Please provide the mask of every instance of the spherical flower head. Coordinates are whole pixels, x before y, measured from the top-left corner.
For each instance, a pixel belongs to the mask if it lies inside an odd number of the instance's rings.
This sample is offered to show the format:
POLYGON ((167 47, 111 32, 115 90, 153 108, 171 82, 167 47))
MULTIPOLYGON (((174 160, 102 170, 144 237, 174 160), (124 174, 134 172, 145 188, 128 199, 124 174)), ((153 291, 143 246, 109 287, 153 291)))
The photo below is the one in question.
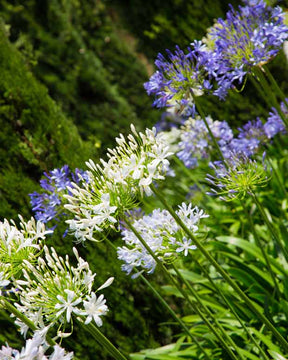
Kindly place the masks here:
MULTIPOLYGON (((102 300, 96 304, 102 306, 100 310, 96 306, 87 306, 96 296, 92 289, 96 274, 91 271, 88 263, 79 256, 77 251, 74 247, 73 250, 77 261, 76 266, 71 266, 67 255, 64 259, 58 255, 54 248, 49 249, 44 245, 44 256, 38 258, 38 265, 31 265, 30 263, 24 262, 25 267, 23 271, 24 276, 24 280, 19 280, 17 284, 20 290, 20 301, 18 305, 18 309, 30 318, 34 313, 34 323, 39 329, 45 326, 52 327, 57 324, 58 336, 63 336, 62 329, 69 327, 73 328, 73 316, 83 317, 87 322, 87 317, 91 321, 90 317, 95 315, 94 319, 98 327, 100 323, 98 317, 107 313, 108 308, 103 306, 105 302, 102 296, 98 297, 102 300)), ((96 292, 108 286, 112 283, 114 278, 109 278, 96 292)), ((64 333, 67 337, 70 333, 64 333)))
POLYGON ((263 65, 276 55, 280 49, 282 44, 288 36, 288 28, 283 22, 284 14, 280 7, 272 8, 261 0, 246 2, 246 6, 240 6, 237 12, 231 5, 229 11, 227 12, 225 20, 219 19, 215 25, 209 32, 210 44, 214 51, 215 61, 210 69, 211 73, 214 73, 220 86, 224 84, 227 88, 237 81, 241 83, 246 73, 252 73, 253 67, 263 65))
MULTIPOLYGON (((160 261, 168 263, 174 260, 181 254, 187 256, 189 250, 194 250, 196 247, 191 239, 187 238, 182 230, 167 210, 156 209, 149 215, 145 215, 141 218, 133 221, 133 226, 160 261)), ((135 234, 131 230, 122 229, 122 238, 126 245, 117 249, 118 258, 123 261, 122 270, 129 274, 133 271, 140 268, 140 272, 134 273, 131 278, 137 277, 143 270, 150 274, 154 272, 156 266, 156 262, 152 256, 142 244, 135 234)), ((208 216, 196 207, 194 209, 191 204, 187 205, 184 203, 178 207, 177 214, 189 229, 196 235, 198 230, 198 225, 201 219, 208 216)))
POLYGON ((126 138, 122 135, 116 138, 117 146, 113 149, 108 150, 108 161, 100 160, 100 164, 95 164, 91 159, 87 164, 90 170, 89 173, 90 181, 82 188, 73 183, 73 188, 68 188, 72 195, 65 196, 69 203, 64 207, 75 214, 75 219, 67 221, 71 230, 75 235, 77 241, 82 242, 86 240, 94 240, 94 232, 101 238, 101 232, 107 229, 116 227, 120 215, 126 211, 134 207, 139 196, 147 195, 151 195, 152 191, 150 187, 153 182, 165 179, 166 172, 169 170, 169 158, 173 153, 169 150, 169 146, 161 136, 156 135, 156 129, 146 129, 145 133, 137 133, 133 125, 131 127, 132 133, 126 138))
POLYGON ((23 218, 19 215, 20 221, 18 228, 13 220, 9 221, 5 219, 0 224, 0 272, 2 275, 2 281, 11 281, 18 278, 22 272, 23 262, 25 260, 33 263, 37 258, 40 247, 40 243, 50 231, 46 231, 44 224, 38 221, 37 223, 33 217, 29 221, 25 222, 23 218))
POLYGON ((160 52, 155 62, 157 70, 151 77, 149 82, 145 83, 144 87, 149 95, 155 95, 156 99, 153 105, 160 108, 165 107, 173 107, 175 113, 182 114, 184 111, 186 116, 194 114, 194 104, 192 92, 194 96, 201 96, 204 92, 209 90, 210 84, 206 76, 207 71, 205 67, 207 56, 205 45, 199 42, 195 42, 193 50, 189 47, 186 53, 177 46, 175 52, 167 51, 168 60, 160 52))
POLYGON ((252 195, 258 188, 266 186, 269 180, 267 169, 263 161, 262 163, 256 161, 249 158, 243 154, 237 154, 233 153, 230 158, 225 160, 225 166, 222 162, 210 163, 211 168, 215 171, 215 176, 208 174, 206 180, 213 186, 208 194, 211 195, 216 195, 225 201, 231 201, 235 199, 244 199, 247 194, 252 195))

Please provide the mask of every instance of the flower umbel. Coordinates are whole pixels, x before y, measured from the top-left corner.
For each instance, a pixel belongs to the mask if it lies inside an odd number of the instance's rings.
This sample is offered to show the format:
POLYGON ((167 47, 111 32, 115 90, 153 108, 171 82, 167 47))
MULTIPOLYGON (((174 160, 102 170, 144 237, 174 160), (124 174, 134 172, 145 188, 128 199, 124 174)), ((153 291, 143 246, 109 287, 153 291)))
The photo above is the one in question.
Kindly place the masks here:
POLYGON ((193 42, 194 49, 188 48, 186 53, 177 46, 174 54, 167 49, 168 61, 163 55, 159 53, 155 63, 158 70, 154 73, 148 82, 143 85, 149 95, 153 94, 157 97, 153 104, 155 107, 170 107, 174 108, 174 112, 187 115, 191 115, 195 113, 193 96, 201 96, 204 92, 209 90, 211 86, 206 75, 207 73, 205 66, 209 55, 206 50, 206 46, 199 42, 193 42))
POLYGON ((40 221, 36 222, 34 218, 29 219, 26 223, 20 215, 20 224, 18 228, 13 220, 9 222, 5 218, 3 222, 0 222, 0 270, 3 278, 7 280, 17 279, 18 276, 22 273, 23 261, 34 262, 39 251, 40 247, 40 241, 45 239, 46 234, 50 233, 40 221))
POLYGON ((31 201, 32 209, 35 213, 35 218, 43 223, 47 223, 53 220, 59 221, 60 217, 64 215, 63 212, 63 195, 68 192, 68 187, 72 187, 72 182, 78 183, 89 181, 89 179, 86 172, 75 168, 75 172, 71 172, 67 164, 61 168, 57 168, 45 174, 44 172, 45 178, 40 181, 40 185, 44 191, 40 193, 36 192, 29 194, 31 201))
MULTIPOLYGON (((93 283, 96 274, 91 271, 88 263, 83 260, 78 254, 77 250, 73 248, 77 263, 75 267, 70 265, 68 255, 64 259, 58 256, 54 248, 49 249, 44 245, 44 257, 38 257, 38 264, 34 266, 29 263, 25 262, 24 276, 24 280, 18 281, 18 286, 20 289, 20 301, 17 307, 22 312, 29 318, 33 318, 35 325, 39 328, 46 326, 50 327, 58 323, 58 335, 69 324, 71 324, 74 315, 84 317, 89 317, 89 322, 86 318, 86 323, 90 322, 91 315, 99 327, 102 323, 98 317, 105 315, 108 310, 107 306, 104 306, 105 300, 101 294, 97 303, 93 306, 87 306, 87 302, 90 303, 92 299, 96 299, 96 294, 92 290, 93 283)), ((100 287, 99 290, 111 285, 113 278, 111 278, 100 287)))
MULTIPOLYGON (((167 210, 156 209, 150 215, 146 215, 139 219, 133 221, 133 226, 141 236, 146 243, 160 260, 166 262, 173 261, 176 257, 182 253, 187 257, 189 249, 194 250, 196 247, 192 243, 191 239, 187 239, 184 235, 183 231, 167 210)), ((136 268, 140 267, 147 271, 149 274, 154 272, 156 265, 155 261, 132 231, 127 229, 122 229, 122 237, 126 245, 117 249, 119 259, 126 263, 122 266, 122 270, 129 274, 136 268)), ((191 204, 187 205, 184 203, 178 207, 177 214, 190 230, 196 235, 200 219, 208 216, 201 210, 196 207, 193 209, 191 204)), ((136 277, 139 273, 131 276, 136 277)))
POLYGON ((156 134, 156 129, 146 129, 145 133, 137 133, 133 125, 131 127, 133 135, 131 133, 126 140, 122 134, 116 139, 117 145, 113 150, 109 149, 107 162, 101 159, 100 164, 96 164, 91 160, 86 163, 90 170, 89 175, 90 181, 81 188, 75 184, 69 190, 72 195, 65 195, 69 203, 64 207, 75 214, 75 219, 67 221, 78 242, 82 242, 86 240, 94 240, 94 233, 97 232, 100 237, 103 230, 111 227, 113 228, 119 219, 119 215, 134 207, 138 197, 144 194, 151 195, 152 193, 150 186, 154 181, 163 180, 169 167, 169 162, 168 157, 173 154, 163 139, 156 134))
POLYGON ((208 174, 206 179, 213 187, 209 193, 207 194, 220 196, 220 200, 229 201, 236 199, 243 199, 247 194, 250 195, 259 187, 263 187, 267 185, 269 178, 267 173, 267 169, 265 165, 249 158, 243 154, 231 154, 231 158, 226 160, 226 167, 222 162, 210 163, 211 168, 215 171, 215 176, 208 174))
POLYGON ((283 23, 284 13, 280 7, 271 8, 262 0, 246 1, 246 6, 239 6, 238 12, 231 6, 226 15, 226 20, 219 19, 213 28, 209 30, 208 41, 215 58, 210 67, 210 72, 213 73, 219 85, 219 89, 226 89, 225 92, 237 82, 241 83, 246 74, 252 72, 253 67, 263 65, 274 57, 279 51, 284 40, 288 38, 288 27, 283 23))

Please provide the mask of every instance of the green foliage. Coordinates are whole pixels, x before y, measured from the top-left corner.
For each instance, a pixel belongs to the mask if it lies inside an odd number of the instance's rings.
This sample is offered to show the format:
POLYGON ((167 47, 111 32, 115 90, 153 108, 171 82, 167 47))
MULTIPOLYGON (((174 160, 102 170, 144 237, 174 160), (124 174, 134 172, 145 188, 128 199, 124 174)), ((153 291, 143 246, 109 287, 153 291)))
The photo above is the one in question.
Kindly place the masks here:
POLYGON ((28 193, 37 185, 35 181, 43 171, 67 163, 74 167, 83 165, 83 160, 93 154, 92 146, 82 141, 75 126, 61 111, 55 103, 49 96, 45 87, 39 83, 27 68, 21 55, 9 42, 1 25, 0 56, 1 77, 0 82, 0 121, 1 125, 0 142, 0 149, 1 171, 0 186, 1 194, 0 217, 16 217, 18 212, 26 216, 30 213, 28 193))
POLYGON ((143 102, 144 90, 142 85, 147 79, 146 70, 138 59, 136 53, 129 49, 128 42, 119 37, 117 29, 110 18, 106 8, 103 2, 87 1, 83 4, 74 0, 64 1, 54 0, 40 3, 34 0, 29 0, 23 6, 21 1, 16 1, 12 6, 10 1, 2 1, 2 15, 7 23, 11 25, 11 34, 10 38, 22 52, 36 77, 48 87, 50 95, 61 105, 63 110, 73 119, 84 139, 89 139, 97 145, 111 146, 115 137, 121 132, 127 131, 131 122, 141 127, 155 123, 158 115, 151 107, 147 96, 143 102))

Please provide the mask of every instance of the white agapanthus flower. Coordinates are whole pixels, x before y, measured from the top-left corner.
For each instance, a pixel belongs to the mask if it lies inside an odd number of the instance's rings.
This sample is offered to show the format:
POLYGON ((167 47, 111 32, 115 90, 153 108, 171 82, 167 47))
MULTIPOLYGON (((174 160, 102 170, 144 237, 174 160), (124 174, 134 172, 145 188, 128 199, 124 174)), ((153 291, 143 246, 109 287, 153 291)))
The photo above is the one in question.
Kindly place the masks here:
MULTIPOLYGON (((132 221, 133 226, 160 261, 169 262, 176 258, 178 254, 188 255, 189 250, 197 249, 191 239, 187 239, 183 230, 177 223, 167 210, 156 209, 150 215, 146 215, 139 219, 132 221)), ((141 243, 137 236, 131 230, 125 229, 122 232, 122 238, 126 245, 118 248, 117 252, 119 259, 123 261, 122 270, 129 274, 137 268, 141 268, 149 273, 153 273, 157 263, 141 243)), ((198 224, 202 218, 209 216, 197 207, 193 208, 191 204, 182 203, 178 208, 176 213, 192 233, 196 236, 198 229, 198 224)), ((131 276, 135 278, 139 272, 131 276)))
POLYGON ((134 207, 137 196, 145 194, 152 195, 151 184, 155 181, 164 179, 166 173, 169 169, 169 162, 168 158, 173 155, 163 137, 156 135, 156 129, 146 129, 145 133, 137 133, 134 126, 130 125, 132 133, 126 138, 121 134, 116 140, 117 146, 113 149, 108 149, 107 161, 102 160, 96 165, 91 159, 86 163, 89 169, 89 182, 84 184, 82 188, 73 183, 73 188, 69 188, 70 195, 64 195, 69 203, 65 205, 66 209, 74 213, 75 217, 71 220, 67 220, 71 231, 75 236, 77 242, 82 242, 86 240, 94 240, 94 233, 97 232, 99 237, 104 228, 115 227, 118 220, 118 216, 128 210, 134 207))
POLYGON ((101 295, 97 298, 95 293, 91 293, 91 297, 87 297, 88 301, 84 301, 84 306, 86 315, 88 315, 85 321, 85 325, 86 324, 90 323, 93 319, 98 326, 102 326, 102 319, 99 317, 103 315, 107 314, 108 308, 106 304, 105 306, 106 300, 103 295, 101 295))
MULTIPOLYGON (((92 300, 96 298, 96 294, 92 290, 93 285, 96 274, 91 271, 88 263, 81 258, 75 248, 73 248, 77 261, 75 266, 70 265, 68 255, 64 259, 57 254, 54 248, 49 249, 44 245, 43 252, 43 256, 39 257, 36 265, 24 261, 25 268, 23 270, 24 280, 18 280, 17 285, 20 291, 20 300, 15 305, 19 311, 32 320, 38 329, 44 329, 48 327, 52 327, 57 324, 58 331, 57 335, 63 337, 68 336, 72 333, 63 333, 62 329, 69 327, 69 323, 72 330, 73 316, 84 318, 86 323, 89 323, 93 318, 98 326, 103 325, 99 317, 106 314, 108 310, 103 295, 100 296, 94 305, 92 300)), ((106 282, 97 289, 96 292, 112 284, 113 278, 109 278, 106 282)), ((23 334, 28 330, 18 319, 16 324, 20 324, 23 334)))
MULTIPOLYGON (((40 248, 40 241, 45 239, 45 237, 50 231, 46 230, 44 225, 40 221, 36 222, 34 218, 29 219, 26 223, 20 215, 20 222, 18 228, 13 220, 9 221, 5 219, 0 224, 0 273, 3 281, 11 281, 22 273, 23 261, 33 262, 40 248)), ((1 286, 7 286, 2 284, 1 286)))
POLYGON ((28 339, 25 346, 19 351, 8 346, 3 346, 0 350, 0 360, 70 360, 74 357, 72 352, 68 353, 62 348, 58 345, 53 346, 53 353, 50 355, 45 355, 45 353, 49 348, 42 337, 37 333, 35 333, 32 339, 28 339))
POLYGON ((0 274, 0 288, 8 286, 10 282, 11 281, 7 279, 3 271, 1 271, 0 274))

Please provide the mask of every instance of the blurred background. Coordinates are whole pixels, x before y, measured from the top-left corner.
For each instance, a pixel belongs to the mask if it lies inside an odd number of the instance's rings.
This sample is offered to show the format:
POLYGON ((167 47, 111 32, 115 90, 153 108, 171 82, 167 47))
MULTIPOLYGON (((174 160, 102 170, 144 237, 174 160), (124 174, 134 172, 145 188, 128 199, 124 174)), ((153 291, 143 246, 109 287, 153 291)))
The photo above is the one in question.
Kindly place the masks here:
MULTIPOLYGON (((176 44, 185 49, 194 39, 201 40, 217 17, 224 17, 229 5, 238 6, 241 1, 211 0, 42 0, 0 0, 0 219, 17 217, 20 213, 27 219, 32 215, 29 194, 40 189, 39 182, 43 173, 66 164, 72 169, 85 167, 85 161, 91 158, 95 160, 104 155, 107 148, 114 146, 114 138, 121 132, 127 135, 131 122, 140 130, 152 126, 160 120, 162 111, 152 108, 153 99, 146 94, 143 85, 154 72, 154 61, 159 51, 165 55, 165 49, 173 50, 176 44)), ((111 310, 103 327, 104 333, 126 353, 150 347, 164 345, 171 340, 170 328, 165 324, 165 315, 141 283, 133 283, 122 274, 119 266, 104 244, 100 244, 95 253, 85 252, 85 256, 99 272, 99 281, 112 275, 116 277, 116 283, 107 292, 108 305, 111 310)), ((202 99, 206 114, 211 114, 214 119, 225 120, 234 127, 259 116, 267 117, 267 108, 254 93, 254 89, 248 85, 242 94, 231 93, 225 103, 215 98, 202 99)), ((97 345, 85 349, 89 340, 76 328, 73 339, 66 342, 65 347, 75 350, 79 359, 110 359, 97 345)), ((21 340, 7 314, 2 312, 0 344, 8 340, 11 346, 19 346, 21 340)), ((287 90, 287 64, 284 52, 271 63, 271 70, 282 87, 287 90)), ((52 243, 65 253, 71 253, 72 239, 64 240, 60 234, 52 243)), ((287 2, 283 1, 279 5, 288 7, 287 2)))

